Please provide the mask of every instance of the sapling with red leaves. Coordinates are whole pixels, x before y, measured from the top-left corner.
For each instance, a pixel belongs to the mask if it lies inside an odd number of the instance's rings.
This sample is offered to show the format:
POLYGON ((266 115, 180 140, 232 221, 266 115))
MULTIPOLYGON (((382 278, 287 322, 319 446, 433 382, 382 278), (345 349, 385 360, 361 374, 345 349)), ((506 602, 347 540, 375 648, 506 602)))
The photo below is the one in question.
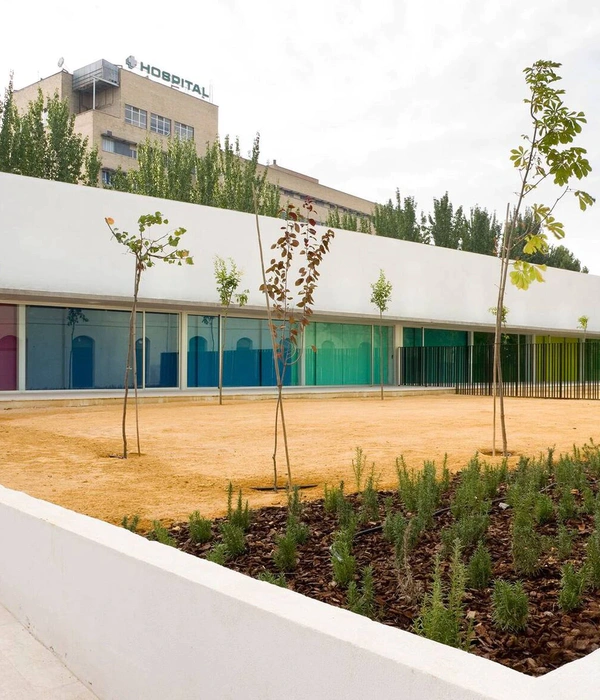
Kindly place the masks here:
POLYGON ((273 355, 277 394, 274 434, 273 469, 274 473, 274 490, 277 490, 278 421, 280 416, 287 472, 287 488, 292 489, 292 477, 283 400, 283 388, 286 372, 300 357, 302 332, 309 323, 313 311, 314 297, 320 275, 319 267, 330 246, 335 233, 330 229, 320 234, 316 228, 315 209, 308 198, 303 205, 304 215, 290 202, 281 212, 284 222, 281 236, 270 246, 274 254, 267 267, 265 261, 257 206, 255 201, 255 215, 263 284, 259 287, 265 296, 273 355))

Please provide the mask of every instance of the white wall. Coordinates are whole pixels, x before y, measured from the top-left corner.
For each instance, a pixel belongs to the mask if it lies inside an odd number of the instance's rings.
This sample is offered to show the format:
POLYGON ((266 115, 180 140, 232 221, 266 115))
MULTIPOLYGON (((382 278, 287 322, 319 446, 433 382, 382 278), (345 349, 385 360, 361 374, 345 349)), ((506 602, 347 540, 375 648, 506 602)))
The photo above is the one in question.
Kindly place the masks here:
MULTIPOLYGON (((103 700, 222 700, 242 697, 251 700, 371 700, 413 699, 434 700, 524 700, 538 697, 536 680, 489 661, 377 623, 154 543, 108 524, 0 487, 0 601, 103 700)), ((572 686, 572 678, 563 672, 562 688, 572 686)))
MULTIPOLYGON (((194 267, 157 266, 145 273, 140 294, 146 299, 218 304, 213 275, 213 256, 233 257, 245 272, 243 284, 250 289, 250 306, 263 307, 263 300, 258 288, 261 283, 254 215, 0 173, 0 240, 2 247, 0 286, 3 298, 10 299, 10 290, 124 297, 131 295, 131 260, 112 238, 103 218, 112 217, 119 228, 135 232, 139 215, 160 210, 174 227, 185 226, 188 231, 181 241, 196 258, 194 267)), ((412 324, 462 324, 490 326, 492 319, 488 309, 495 304, 499 260, 495 258, 350 232, 338 232, 324 263, 315 301, 315 312, 369 316, 375 311, 369 302, 371 285, 382 267, 395 287, 388 318, 412 324)), ((600 315, 594 313, 594 301, 600 297, 600 277, 550 269, 546 273, 546 283, 534 285, 526 292, 508 289, 509 327, 557 333, 575 332, 579 315, 589 315, 591 333, 600 333, 600 315)), ((261 217, 267 260, 270 260, 269 243, 280 233, 281 220, 261 217)))

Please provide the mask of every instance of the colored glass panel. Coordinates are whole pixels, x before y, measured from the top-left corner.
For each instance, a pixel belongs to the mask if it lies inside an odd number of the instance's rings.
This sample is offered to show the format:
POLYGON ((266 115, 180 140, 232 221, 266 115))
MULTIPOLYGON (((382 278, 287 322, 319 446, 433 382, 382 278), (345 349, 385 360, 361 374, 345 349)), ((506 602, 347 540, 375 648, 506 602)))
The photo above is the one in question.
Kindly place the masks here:
MULTIPOLYGON (((244 318, 228 318, 225 330, 223 361, 223 386, 276 386, 276 379, 271 339, 267 320, 244 318)), ((288 365, 284 370, 283 385, 296 385, 298 381, 298 355, 291 343, 286 342, 284 337, 284 348, 287 353, 288 365)), ((279 370, 283 370, 281 362, 279 370)))
MULTIPOLYGON (((26 329, 27 339, 26 362, 26 388, 30 390, 87 389, 110 389, 123 388, 128 346, 130 313, 126 311, 117 311, 56 307, 42 307, 28 306, 26 310, 26 329)), ((142 313, 137 316, 137 338, 141 339, 142 323, 142 313)))
MULTIPOLYGON (((379 328, 370 325, 315 322, 310 324, 305 331, 305 376, 307 385, 369 385, 379 382, 379 328)), ((384 325, 382 332, 385 365, 384 382, 390 383, 392 375, 393 328, 384 325)))
POLYGON ((13 391, 17 389, 18 337, 17 318, 17 307, 13 305, 0 305, 0 391, 13 391))
POLYGON ((218 386, 218 365, 219 359, 218 355, 219 341, 219 317, 213 316, 188 315, 187 387, 218 386))
MULTIPOLYGON (((177 387, 179 383, 179 314, 145 312, 145 384, 145 388, 177 387)), ((138 366, 142 363, 138 362, 138 366)))

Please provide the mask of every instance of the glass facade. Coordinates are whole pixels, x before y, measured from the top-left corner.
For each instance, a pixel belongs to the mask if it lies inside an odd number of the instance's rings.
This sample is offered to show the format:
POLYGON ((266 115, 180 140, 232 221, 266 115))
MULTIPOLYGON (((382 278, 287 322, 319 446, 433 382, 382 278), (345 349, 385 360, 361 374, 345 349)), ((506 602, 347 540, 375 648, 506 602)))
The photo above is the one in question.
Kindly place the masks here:
MULTIPOLYGON (((379 326, 315 322, 310 324, 305 331, 305 385, 367 385, 379 383, 380 361, 379 326)), ((389 384, 392 380, 393 328, 388 326, 381 326, 384 363, 384 383, 389 384)))
POLYGON ((13 305, 0 305, 0 391, 9 391, 17 389, 18 337, 17 316, 17 307, 13 305))
MULTIPOLYGON (((19 385, 19 341, 24 343, 24 381, 26 390, 123 389, 128 348, 130 312, 126 310, 24 305, 24 334, 20 341, 17 305, 0 304, 0 391, 15 391, 19 385)), ((276 386, 276 377, 269 325, 266 319, 230 317, 225 322, 217 315, 184 314, 186 347, 180 363, 180 314, 141 311, 137 313, 134 351, 137 384, 140 389, 178 388, 182 370, 184 383, 189 388, 218 386, 220 336, 224 337, 223 368, 223 386, 228 387, 276 386)), ((279 360, 284 385, 370 385, 379 384, 380 338, 384 363, 384 383, 393 383, 393 327, 358 324, 310 323, 305 332, 305 353, 289 341, 289 326, 278 326, 286 361, 279 360)))
MULTIPOLYGON (((129 312, 57 307, 44 307, 26 306, 26 330, 27 338, 26 361, 26 389, 33 390, 90 389, 110 389, 123 388, 128 345, 129 312)), ((137 338, 141 337, 142 316, 139 312, 137 320, 137 338)))

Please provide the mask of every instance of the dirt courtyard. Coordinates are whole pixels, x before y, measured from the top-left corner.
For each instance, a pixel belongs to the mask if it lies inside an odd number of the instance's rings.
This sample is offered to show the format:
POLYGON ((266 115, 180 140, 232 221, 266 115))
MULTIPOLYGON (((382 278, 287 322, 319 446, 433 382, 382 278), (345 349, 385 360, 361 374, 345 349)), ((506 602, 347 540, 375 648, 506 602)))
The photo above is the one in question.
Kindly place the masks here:
MULTIPOLYGON (((0 410, 0 439, 3 446, 0 479, 2 485, 117 524, 125 514, 139 514, 146 525, 153 518, 169 522, 184 519, 196 508, 207 517, 222 515, 226 507, 226 488, 229 480, 242 488, 252 507, 283 502, 285 494, 252 490, 272 483, 272 430, 275 402, 271 400, 247 400, 218 405, 211 403, 161 403, 140 405, 142 456, 132 455, 127 461, 113 457, 121 452, 119 403, 73 408, 17 408, 0 410)), ((427 458, 440 465, 446 452, 451 469, 458 471, 475 452, 491 448, 492 400, 487 397, 440 395, 386 398, 383 402, 375 398, 287 400, 285 404, 294 480, 301 484, 318 484, 318 488, 304 491, 307 498, 321 496, 323 483, 336 484, 343 478, 350 488, 354 482, 351 462, 357 445, 363 448, 369 466, 374 462, 380 488, 395 487, 395 458, 403 455, 409 467, 419 468, 427 458)), ((591 401, 507 399, 508 448, 516 454, 535 455, 552 445, 559 454, 600 436, 600 403, 591 401)), ((130 445, 134 445, 133 420, 129 423, 130 445)), ((283 480, 285 467, 281 451, 280 474, 283 480)))

